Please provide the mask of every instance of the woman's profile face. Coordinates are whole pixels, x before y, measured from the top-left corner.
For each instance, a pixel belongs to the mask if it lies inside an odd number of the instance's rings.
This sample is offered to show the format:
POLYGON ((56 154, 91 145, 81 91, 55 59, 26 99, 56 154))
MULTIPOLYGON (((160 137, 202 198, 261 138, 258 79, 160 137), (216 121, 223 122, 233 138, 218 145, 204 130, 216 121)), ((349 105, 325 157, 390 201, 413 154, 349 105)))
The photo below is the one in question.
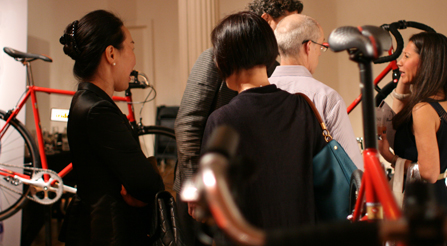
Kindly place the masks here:
POLYGON ((116 68, 117 72, 115 82, 115 91, 122 91, 128 89, 128 84, 130 80, 130 74, 134 68, 136 63, 136 58, 134 52, 134 42, 130 33, 128 29, 123 26, 122 29, 124 33, 125 38, 122 44, 122 48, 117 52, 118 56, 116 63, 116 68))
POLYGON ((400 77, 400 81, 403 83, 413 83, 413 80, 416 75, 418 68, 419 68, 420 58, 419 54, 416 51, 416 47, 413 42, 410 41, 403 51, 402 53, 402 57, 397 64, 399 68, 400 73, 401 73, 400 77))

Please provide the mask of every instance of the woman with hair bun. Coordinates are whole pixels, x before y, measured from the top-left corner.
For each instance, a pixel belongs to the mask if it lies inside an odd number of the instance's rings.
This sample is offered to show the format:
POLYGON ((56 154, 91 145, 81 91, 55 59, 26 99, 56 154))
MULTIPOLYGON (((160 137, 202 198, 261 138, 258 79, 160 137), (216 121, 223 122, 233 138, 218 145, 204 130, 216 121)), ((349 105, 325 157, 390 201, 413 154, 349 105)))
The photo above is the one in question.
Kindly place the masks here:
POLYGON ((67 132, 77 186, 77 195, 70 205, 64 224, 64 231, 59 238, 68 245, 148 245, 149 239, 147 235, 151 221, 152 203, 156 193, 164 189, 164 185, 156 167, 145 156, 141 150, 138 139, 135 135, 126 117, 112 100, 113 92, 127 90, 131 72, 135 65, 134 42, 129 31, 120 19, 111 13, 103 10, 98 10, 89 13, 79 20, 69 24, 60 39, 64 52, 75 61, 73 72, 80 83, 71 103, 67 132))

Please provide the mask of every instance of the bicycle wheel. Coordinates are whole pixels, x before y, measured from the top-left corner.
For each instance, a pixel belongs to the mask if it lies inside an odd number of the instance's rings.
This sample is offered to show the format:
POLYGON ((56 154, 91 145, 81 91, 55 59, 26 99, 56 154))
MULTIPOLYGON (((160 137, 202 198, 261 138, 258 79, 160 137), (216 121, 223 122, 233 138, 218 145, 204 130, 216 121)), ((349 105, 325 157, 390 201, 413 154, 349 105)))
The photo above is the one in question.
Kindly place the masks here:
POLYGON ((350 183, 349 203, 349 211, 352 213, 354 211, 357 199, 358 199, 358 194, 360 189, 363 172, 362 170, 357 169, 352 173, 350 183))
MULTIPOLYGON (((11 123, 3 136, 0 140, 0 168, 31 176, 33 171, 22 169, 25 167, 40 167, 40 161, 37 147, 33 139, 28 131, 22 123, 16 119, 15 119, 10 122, 11 123)), ((0 177, 0 220, 4 220, 10 217, 20 210, 27 200, 27 196, 29 191, 29 186, 12 178, 2 175, 0 177)), ((2 128, 5 124, 6 113, 0 110, 0 128, 2 128)), ((0 170, 0 173, 7 173, 3 170, 0 170)))
POLYGON ((141 147, 143 151, 147 157, 153 156, 156 158, 161 175, 165 183, 166 189, 172 189, 172 188, 177 161, 177 148, 175 136, 174 129, 166 127, 160 126, 143 126, 139 128, 138 135, 139 135, 141 147))

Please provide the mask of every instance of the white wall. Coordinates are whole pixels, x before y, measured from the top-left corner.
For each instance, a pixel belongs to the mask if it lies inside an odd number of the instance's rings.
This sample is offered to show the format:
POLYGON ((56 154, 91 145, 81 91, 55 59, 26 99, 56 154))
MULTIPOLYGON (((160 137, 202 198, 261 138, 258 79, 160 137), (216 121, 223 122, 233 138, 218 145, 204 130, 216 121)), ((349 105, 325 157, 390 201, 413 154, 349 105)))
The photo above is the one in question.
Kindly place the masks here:
MULTIPOLYGON (((25 89, 26 82, 25 69, 20 63, 15 61, 5 53, 3 51, 3 47, 14 47, 22 50, 26 50, 27 24, 27 0, 0 0, 0 46, 1 50, 0 55, 0 109, 7 109, 13 108, 25 89)), ((12 217, 4 221, 4 228, 3 245, 20 245, 21 213, 19 212, 12 217)), ((22 155, 24 154, 23 145, 18 147, 17 152, 22 155)), ((18 117, 22 122, 24 119, 24 111, 18 117)))

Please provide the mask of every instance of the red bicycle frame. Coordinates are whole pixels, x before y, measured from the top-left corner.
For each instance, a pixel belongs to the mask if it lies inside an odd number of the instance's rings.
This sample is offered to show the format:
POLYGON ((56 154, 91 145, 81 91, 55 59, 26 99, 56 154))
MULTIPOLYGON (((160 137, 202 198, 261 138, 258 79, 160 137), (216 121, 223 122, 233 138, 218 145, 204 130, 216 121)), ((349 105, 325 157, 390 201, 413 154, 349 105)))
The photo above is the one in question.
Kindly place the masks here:
POLYGON ((377 131, 375 119, 374 90, 374 83, 372 79, 372 71, 371 62, 359 59, 358 64, 359 64, 362 87, 362 95, 366 96, 362 104, 364 137, 365 145, 365 149, 363 152, 364 166, 365 170, 363 175, 359 192, 356 202, 353 218, 353 221, 363 220, 367 220, 383 219, 384 215, 387 218, 395 220, 400 218, 402 214, 390 189, 385 173, 379 160, 379 154, 377 150, 377 131), (363 203, 366 199, 366 207, 367 217, 361 218, 363 203))
POLYGON ((401 217, 402 215, 400 210, 389 187, 388 182, 380 163, 377 150, 373 148, 368 148, 363 151, 364 165, 365 169, 357 199, 353 216, 353 221, 361 220, 361 212, 365 195, 366 195, 366 202, 368 218, 362 218, 362 220, 369 219, 371 220, 376 219, 383 219, 383 212, 386 218, 395 220, 401 217), (377 202, 380 201, 380 204, 377 202))
MULTIPOLYGON (((376 78, 374 81, 374 85, 377 85, 389 72, 398 68, 396 60, 392 60, 387 66, 376 78)), ((347 108, 347 113, 349 114, 362 100, 363 94, 360 94, 347 108)), ((393 48, 392 48, 388 51, 388 52, 390 56, 393 52, 393 48)), ((396 81, 392 81, 396 83, 397 83, 397 79, 396 81)))

